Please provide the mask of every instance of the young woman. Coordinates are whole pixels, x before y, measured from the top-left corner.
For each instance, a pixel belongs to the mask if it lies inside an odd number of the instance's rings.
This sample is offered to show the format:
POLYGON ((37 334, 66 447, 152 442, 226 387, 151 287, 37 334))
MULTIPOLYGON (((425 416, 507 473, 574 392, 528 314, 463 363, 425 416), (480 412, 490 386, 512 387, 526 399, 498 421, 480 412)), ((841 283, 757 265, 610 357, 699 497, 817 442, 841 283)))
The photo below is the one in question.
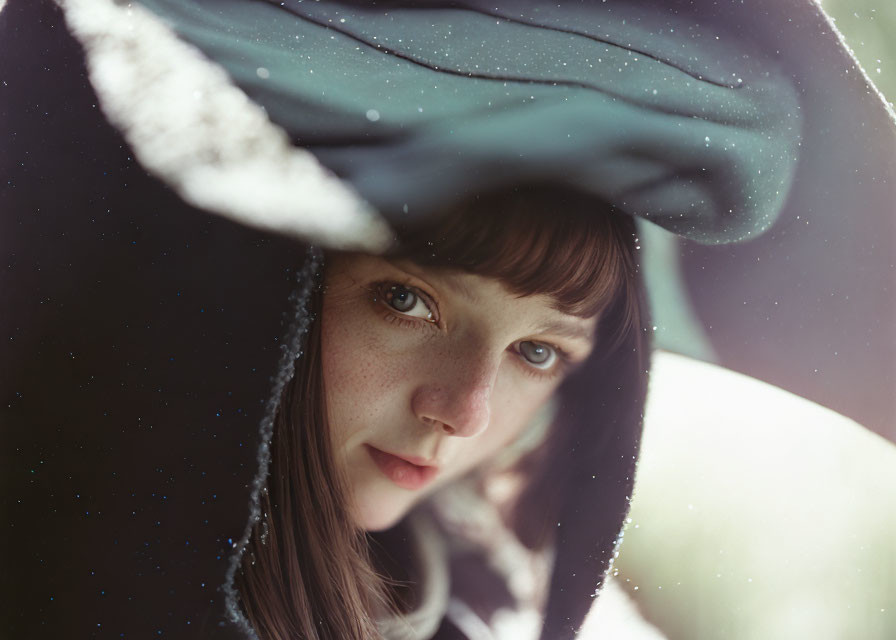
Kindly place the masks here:
POLYGON ((395 251, 383 256, 336 252, 325 257, 323 288, 312 296, 307 312, 313 320, 293 377, 278 408, 272 443, 272 464, 261 502, 261 516, 254 527, 239 574, 240 604, 260 638, 453 637, 477 624, 487 628, 502 624, 515 638, 537 637, 547 604, 567 617, 548 621, 548 638, 573 631, 589 600, 563 594, 577 580, 566 572, 571 563, 592 581, 606 571, 631 488, 646 382, 648 343, 643 323, 633 221, 617 211, 594 212, 583 198, 532 189, 477 199, 438 226, 406 233, 395 251), (551 428, 531 423, 559 388, 561 407, 551 428), (515 566, 484 541, 498 536, 519 548, 515 566), (443 505, 440 528, 419 512, 437 492, 443 505), (534 550, 556 558, 559 570, 533 573, 534 550), (472 481, 479 500, 445 498, 472 481), (588 491, 587 504, 575 504, 582 488, 588 491), (531 582, 525 597, 513 583, 531 582), (367 535, 397 526, 402 533, 367 535), (593 553, 592 568, 580 561, 593 553), (416 521, 404 518, 417 507, 416 521), (545 215, 555 208, 566 216, 545 215))
POLYGON ((891 283, 896 192, 893 118, 813 0, 452 1, 258 0, 8 0, 0 9, 0 120, 4 264, 15 285, 4 290, 4 444, 11 544, 4 572, 12 637, 398 638, 504 636, 564 640, 574 636, 608 572, 631 495, 647 369, 647 339, 764 378, 873 426, 891 424, 893 367, 891 283), (644 265, 653 323, 639 309, 638 265, 644 265), (711 349, 695 349, 694 325, 683 311, 692 310, 711 349))

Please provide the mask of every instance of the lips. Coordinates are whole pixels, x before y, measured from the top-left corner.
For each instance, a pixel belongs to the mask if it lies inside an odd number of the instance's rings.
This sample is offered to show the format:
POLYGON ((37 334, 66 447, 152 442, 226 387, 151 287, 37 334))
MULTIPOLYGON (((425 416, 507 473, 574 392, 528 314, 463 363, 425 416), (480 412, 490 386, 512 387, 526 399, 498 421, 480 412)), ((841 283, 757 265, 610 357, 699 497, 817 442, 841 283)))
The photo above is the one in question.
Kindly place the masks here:
POLYGON ((411 460, 422 463, 422 459, 413 456, 403 457, 382 451, 369 445, 365 445, 371 458, 383 474, 399 487, 409 490, 418 490, 431 482, 438 472, 438 467, 433 465, 417 464, 411 460))

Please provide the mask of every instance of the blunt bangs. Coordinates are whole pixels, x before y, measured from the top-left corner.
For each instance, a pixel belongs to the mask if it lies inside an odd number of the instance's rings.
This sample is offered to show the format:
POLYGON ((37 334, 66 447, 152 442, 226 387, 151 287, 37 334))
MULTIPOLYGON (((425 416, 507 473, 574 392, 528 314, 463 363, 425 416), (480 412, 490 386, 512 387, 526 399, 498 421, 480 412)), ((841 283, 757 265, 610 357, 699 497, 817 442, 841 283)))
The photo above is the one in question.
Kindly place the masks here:
POLYGON ((397 247, 390 253, 391 257, 408 259, 422 266, 453 269, 498 279, 519 296, 543 294, 551 297, 560 312, 585 318, 604 315, 610 307, 618 307, 614 313, 617 329, 631 326, 636 319, 637 266, 634 258, 637 239, 633 218, 578 194, 541 188, 529 188, 482 195, 441 217, 431 226, 399 229, 397 247))

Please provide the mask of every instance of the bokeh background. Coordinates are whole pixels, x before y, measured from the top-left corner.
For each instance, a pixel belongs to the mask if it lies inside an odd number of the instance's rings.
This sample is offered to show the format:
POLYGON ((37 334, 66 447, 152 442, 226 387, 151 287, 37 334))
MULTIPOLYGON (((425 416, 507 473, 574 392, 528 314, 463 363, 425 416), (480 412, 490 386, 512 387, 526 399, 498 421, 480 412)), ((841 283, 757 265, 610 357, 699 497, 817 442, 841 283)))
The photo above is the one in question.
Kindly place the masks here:
MULTIPOLYGON (((686 376, 691 387, 719 385, 719 399, 736 390, 749 399, 734 417, 722 399, 713 406, 710 392, 690 399, 685 388, 654 394, 647 412, 645 436, 632 507, 614 578, 635 602, 658 636, 624 624, 612 630, 595 623, 583 636, 589 638, 697 640, 733 639, 742 640, 892 640, 896 635, 896 447, 891 441, 819 406, 780 394, 760 383, 670 356, 655 362, 654 376, 686 376)), ((896 98, 896 0, 822 0, 825 7, 867 73, 891 104, 896 98)))
POLYGON ((871 78, 892 104, 896 96, 896 3, 891 0, 824 0, 822 4, 826 10, 835 20, 838 28, 871 78))

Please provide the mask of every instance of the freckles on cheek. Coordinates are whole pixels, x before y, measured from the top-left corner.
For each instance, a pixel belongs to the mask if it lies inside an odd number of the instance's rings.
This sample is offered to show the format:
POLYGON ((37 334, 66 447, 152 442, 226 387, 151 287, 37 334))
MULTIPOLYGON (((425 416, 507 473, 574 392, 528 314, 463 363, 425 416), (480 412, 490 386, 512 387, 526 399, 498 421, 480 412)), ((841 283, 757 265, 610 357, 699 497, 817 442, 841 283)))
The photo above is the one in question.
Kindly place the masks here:
POLYGON ((324 382, 331 425, 338 440, 343 442, 362 429, 374 427, 385 417, 396 415, 394 405, 400 402, 400 389, 404 371, 400 357, 390 348, 386 323, 371 309, 338 309, 325 307, 322 322, 322 358, 324 382))

